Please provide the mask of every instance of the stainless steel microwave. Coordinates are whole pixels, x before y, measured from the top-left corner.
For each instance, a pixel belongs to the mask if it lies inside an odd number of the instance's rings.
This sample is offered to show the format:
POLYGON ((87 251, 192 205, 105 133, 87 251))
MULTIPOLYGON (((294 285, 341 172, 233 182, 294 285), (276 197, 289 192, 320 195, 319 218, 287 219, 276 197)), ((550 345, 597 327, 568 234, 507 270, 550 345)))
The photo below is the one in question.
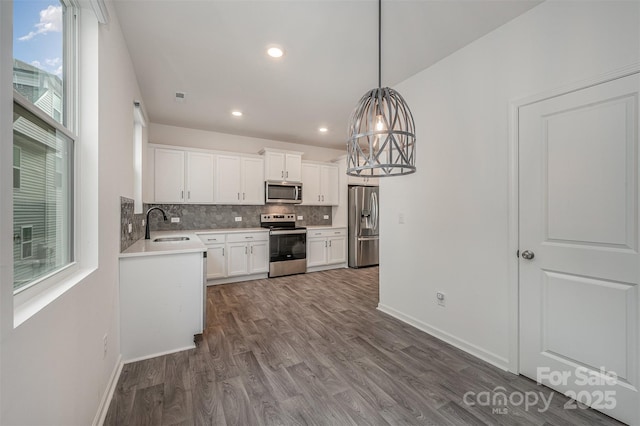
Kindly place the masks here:
POLYGON ((298 204, 302 202, 302 183, 298 182, 265 181, 265 203, 281 203, 298 204))

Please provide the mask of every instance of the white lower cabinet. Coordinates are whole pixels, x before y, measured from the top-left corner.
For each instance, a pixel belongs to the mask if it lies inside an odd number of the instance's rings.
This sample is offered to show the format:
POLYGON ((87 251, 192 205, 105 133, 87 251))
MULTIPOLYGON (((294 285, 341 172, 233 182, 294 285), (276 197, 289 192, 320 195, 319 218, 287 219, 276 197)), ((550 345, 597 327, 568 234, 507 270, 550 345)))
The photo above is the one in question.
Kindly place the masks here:
POLYGON ((338 265, 346 262, 347 232, 346 228, 327 228, 323 229, 309 229, 307 232, 307 268, 320 267, 331 265, 338 265))
POLYGON ((124 361, 147 358, 194 347, 194 335, 203 332, 203 252, 121 257, 119 263, 120 333, 121 343, 121 351, 124 361))
POLYGON ((267 273, 269 269, 268 246, 268 232, 235 232, 233 233, 200 233, 199 238, 208 248, 207 271, 207 279, 223 279, 246 276, 256 274, 267 273))

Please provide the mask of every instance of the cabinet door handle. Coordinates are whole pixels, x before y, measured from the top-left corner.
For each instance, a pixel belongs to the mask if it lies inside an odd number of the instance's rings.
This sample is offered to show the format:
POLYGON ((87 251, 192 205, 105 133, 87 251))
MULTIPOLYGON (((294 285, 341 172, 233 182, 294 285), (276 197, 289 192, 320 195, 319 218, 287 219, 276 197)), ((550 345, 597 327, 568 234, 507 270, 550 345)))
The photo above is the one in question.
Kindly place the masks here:
POLYGON ((281 171, 281 177, 284 178, 284 171, 281 171))
POLYGON ((222 248, 222 255, 224 258, 225 254, 225 248, 222 248))
POLYGON ((319 194, 318 199, 318 201, 321 201, 321 197, 319 194))
POLYGON ((324 198, 325 198, 323 194, 322 196, 322 200, 324 203, 324 198))
POLYGON ((251 236, 245 236, 245 239, 252 239, 255 237, 251 236))
POLYGON ((246 246, 245 247, 245 254, 248 254, 248 250, 246 246))
POLYGON ((243 191, 243 194, 242 199, 245 200, 245 194, 243 191))
POLYGON ((240 200, 240 193, 237 193, 237 199, 240 200))
POLYGON ((217 241, 217 238, 209 238, 208 241, 217 241))
POLYGON ((288 178, 288 170, 286 173, 286 178, 288 178))
POLYGON ((333 241, 329 240, 329 247, 331 247, 332 242, 333 241))
POLYGON ((188 192, 188 198, 190 201, 191 198, 190 193, 190 189, 188 192))
POLYGON ((251 246, 250 253, 253 254, 253 246, 251 246))
POLYGON ((327 241, 325 241, 325 247, 327 247, 327 241))
POLYGON ((182 189, 180 199, 183 200, 184 198, 184 192, 182 189))

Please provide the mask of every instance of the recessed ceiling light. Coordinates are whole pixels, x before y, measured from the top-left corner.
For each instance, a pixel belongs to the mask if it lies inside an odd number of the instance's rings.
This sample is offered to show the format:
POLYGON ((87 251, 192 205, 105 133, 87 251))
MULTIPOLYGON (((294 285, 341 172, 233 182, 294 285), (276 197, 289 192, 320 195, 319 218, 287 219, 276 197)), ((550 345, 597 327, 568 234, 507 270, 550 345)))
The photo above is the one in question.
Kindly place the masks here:
POLYGON ((270 56, 274 58, 279 58, 283 56, 284 52, 282 48, 276 47, 270 47, 269 49, 268 47, 267 54, 270 56))
POLYGON ((244 114, 241 111, 235 110, 231 112, 232 115, 236 117, 240 117, 244 114))
POLYGON ((324 133, 328 132, 328 128, 324 127, 320 127, 318 130, 320 131, 318 132, 324 133))

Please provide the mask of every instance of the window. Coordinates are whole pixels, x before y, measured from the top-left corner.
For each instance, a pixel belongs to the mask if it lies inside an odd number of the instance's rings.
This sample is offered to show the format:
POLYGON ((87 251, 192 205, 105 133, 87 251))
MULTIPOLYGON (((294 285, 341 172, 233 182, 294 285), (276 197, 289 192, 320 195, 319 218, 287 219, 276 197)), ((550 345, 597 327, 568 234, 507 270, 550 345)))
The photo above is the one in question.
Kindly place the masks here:
POLYGON ((13 36, 14 56, 13 66, 14 100, 13 128, 14 184, 13 204, 14 222, 14 292, 21 292, 74 263, 74 168, 75 134, 73 109, 75 97, 74 75, 75 63, 75 11, 69 0, 31 0, 14 2, 13 36))
POLYGON ((13 189, 20 189, 21 181, 21 148, 14 146, 13 149, 13 189))

